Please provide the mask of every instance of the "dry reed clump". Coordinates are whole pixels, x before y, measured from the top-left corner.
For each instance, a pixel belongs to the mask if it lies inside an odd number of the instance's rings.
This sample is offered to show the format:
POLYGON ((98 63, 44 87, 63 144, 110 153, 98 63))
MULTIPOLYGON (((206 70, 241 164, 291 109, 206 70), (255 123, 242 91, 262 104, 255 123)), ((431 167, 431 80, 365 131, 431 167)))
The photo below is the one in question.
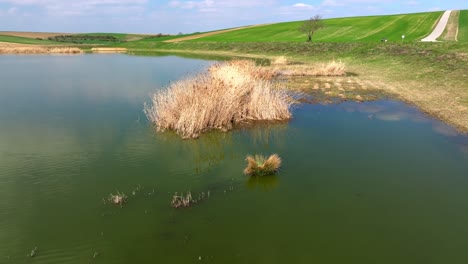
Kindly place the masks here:
POLYGON ((288 65, 289 61, 288 60, 285 56, 279 56, 277 57, 273 60, 271 62, 272 65, 288 65))
POLYGON ((246 122, 262 120, 287 120, 291 118, 291 107, 293 100, 285 90, 280 89, 277 83, 270 80, 274 74, 257 66, 252 61, 232 61, 227 63, 216 64, 209 68, 207 73, 173 83, 165 90, 156 92, 152 97, 152 106, 145 105, 145 112, 150 121, 155 123, 158 131, 173 130, 184 138, 196 138, 203 132, 214 129, 225 131, 232 129, 234 125, 246 122))
POLYGON ((345 67, 346 69, 345 63, 338 61, 330 61, 330 62, 318 64, 313 66, 306 65, 302 65, 288 66, 283 69, 277 69, 282 75, 291 76, 341 76, 346 74, 345 67))
POLYGON ((248 163, 247 167, 244 170, 244 174, 252 176, 262 176, 269 175, 273 174, 278 171, 281 165, 281 158, 276 154, 268 156, 268 160, 265 156, 259 155, 253 155, 255 156, 248 155, 246 159, 248 163))
POLYGON ((52 48, 48 50, 50 54, 51 53, 58 54, 60 53, 67 54, 77 54, 82 53, 84 52, 80 49, 75 47, 64 47, 62 48, 52 48))
POLYGON ((127 48, 117 48, 105 47, 102 47, 98 48, 92 48, 91 50, 92 52, 101 53, 124 53, 128 51, 127 48))
POLYGON ((0 54, 75 54, 84 53, 81 49, 73 47, 56 47, 48 48, 44 47, 28 46, 20 46, 18 47, 0 47, 0 54))
POLYGON ((232 60, 224 63, 216 64, 209 68, 208 71, 217 77, 226 80, 232 78, 246 80, 252 79, 257 80, 270 80, 277 75, 276 71, 265 67, 257 66, 255 62, 251 60, 232 60), (243 78, 235 74, 245 75, 243 78), (229 75, 229 73, 233 73, 233 75, 229 75))

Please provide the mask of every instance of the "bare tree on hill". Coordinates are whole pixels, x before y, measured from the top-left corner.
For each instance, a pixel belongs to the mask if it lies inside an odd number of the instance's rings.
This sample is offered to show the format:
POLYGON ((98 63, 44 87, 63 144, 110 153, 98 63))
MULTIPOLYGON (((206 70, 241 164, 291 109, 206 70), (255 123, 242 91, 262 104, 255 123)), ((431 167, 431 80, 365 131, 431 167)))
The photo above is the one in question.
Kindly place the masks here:
POLYGON ((313 34, 318 30, 324 27, 324 24, 320 15, 316 15, 307 20, 300 26, 299 31, 306 34, 307 36, 307 42, 311 42, 313 34))

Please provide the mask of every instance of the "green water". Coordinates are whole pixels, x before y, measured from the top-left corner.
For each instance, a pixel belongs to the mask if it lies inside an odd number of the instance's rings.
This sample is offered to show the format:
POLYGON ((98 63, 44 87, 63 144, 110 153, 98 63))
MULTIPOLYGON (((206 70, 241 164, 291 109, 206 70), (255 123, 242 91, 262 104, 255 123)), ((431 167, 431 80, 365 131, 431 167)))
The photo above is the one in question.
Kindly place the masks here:
POLYGON ((468 138, 400 102, 385 100, 367 103, 345 103, 333 105, 301 105, 294 109, 294 119, 286 124, 267 125, 225 133, 210 133, 194 141, 185 141, 170 133, 156 134, 142 112, 144 102, 148 100, 150 92, 172 81, 202 70, 212 62, 174 57, 135 57, 123 55, 85 55, 81 56, 0 56, 0 263, 341 263, 445 263, 456 264, 468 263, 468 138), (242 174, 245 156, 254 153, 278 153, 283 159, 283 168, 277 176, 251 180, 242 174), (190 208, 176 209, 169 207, 173 193, 187 191, 196 196, 203 192, 211 196, 190 208), (117 190, 128 194, 128 202, 122 208, 102 202, 117 190), (35 257, 27 256, 36 246, 35 257))

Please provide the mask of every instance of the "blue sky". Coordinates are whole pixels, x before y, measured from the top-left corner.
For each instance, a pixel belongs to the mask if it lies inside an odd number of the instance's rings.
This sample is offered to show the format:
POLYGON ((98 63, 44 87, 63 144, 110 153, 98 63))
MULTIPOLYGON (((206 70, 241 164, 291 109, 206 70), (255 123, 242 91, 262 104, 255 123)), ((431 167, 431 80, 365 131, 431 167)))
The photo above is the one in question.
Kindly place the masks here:
POLYGON ((421 12, 451 9, 468 9, 468 0, 441 0, 437 1, 417 0, 272 0, 195 0, 191 1, 179 0, 162 0, 158 1, 140 0, 0 0, 0 31, 84 32, 117 32, 140 33, 187 33, 220 29, 254 24, 286 21, 303 20, 318 14, 325 18, 421 12))

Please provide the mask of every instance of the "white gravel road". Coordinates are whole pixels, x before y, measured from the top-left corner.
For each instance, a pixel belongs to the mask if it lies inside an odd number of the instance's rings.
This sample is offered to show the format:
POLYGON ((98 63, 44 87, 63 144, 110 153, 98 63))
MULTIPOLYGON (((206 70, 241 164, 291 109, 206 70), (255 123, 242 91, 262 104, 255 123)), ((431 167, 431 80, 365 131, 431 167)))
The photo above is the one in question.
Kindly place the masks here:
POLYGON ((448 20, 452 11, 453 10, 449 10, 445 11, 438 23, 430 35, 426 37, 421 40, 423 42, 436 42, 437 40, 443 32, 446 27, 448 20))

